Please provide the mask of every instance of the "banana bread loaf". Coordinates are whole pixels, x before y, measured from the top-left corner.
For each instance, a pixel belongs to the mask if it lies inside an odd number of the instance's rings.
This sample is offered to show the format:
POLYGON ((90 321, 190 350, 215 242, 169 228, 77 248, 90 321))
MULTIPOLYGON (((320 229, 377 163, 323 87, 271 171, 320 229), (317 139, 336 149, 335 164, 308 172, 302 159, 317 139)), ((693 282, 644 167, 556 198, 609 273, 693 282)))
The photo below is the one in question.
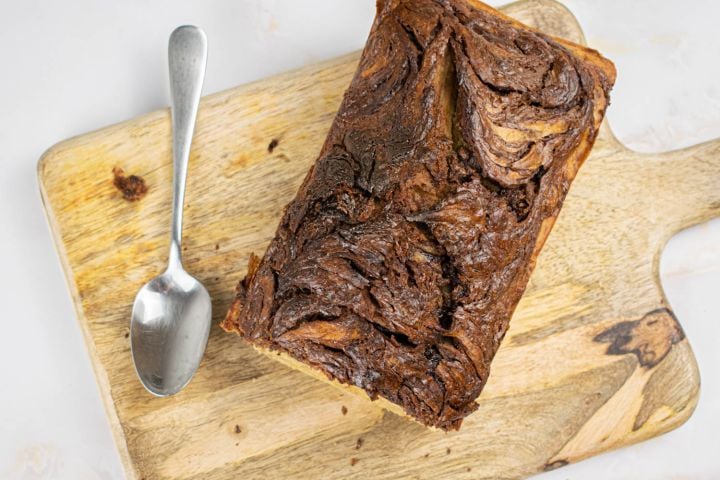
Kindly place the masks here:
POLYGON ((615 78, 614 66, 595 51, 532 30, 475 0, 379 0, 378 13, 358 67, 320 155, 282 219, 275 236, 262 260, 253 257, 222 327, 238 333, 260 350, 282 352, 284 357, 324 374, 328 379, 361 388, 373 399, 381 397, 424 425, 454 430, 477 407, 475 402, 488 378, 490 365, 528 281, 537 256, 555 220, 574 177, 596 138, 615 78))

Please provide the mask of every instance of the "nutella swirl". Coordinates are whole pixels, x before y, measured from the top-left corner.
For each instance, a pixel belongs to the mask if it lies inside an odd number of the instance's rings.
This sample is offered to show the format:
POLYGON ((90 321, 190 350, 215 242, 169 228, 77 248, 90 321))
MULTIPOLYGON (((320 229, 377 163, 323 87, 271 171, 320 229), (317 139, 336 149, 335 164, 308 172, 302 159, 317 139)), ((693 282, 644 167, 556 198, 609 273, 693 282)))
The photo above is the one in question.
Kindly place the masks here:
POLYGON ((613 65, 592 51, 551 38, 506 18, 483 5, 467 0, 387 0, 380 2, 378 15, 356 72, 320 156, 286 213, 262 262, 253 260, 224 325, 260 347, 281 351, 324 372, 329 378, 364 389, 373 398, 383 396, 424 424, 445 429, 459 428, 462 419, 477 408, 475 401, 487 380, 490 363, 507 329, 509 320, 527 283, 535 258, 562 204, 570 184, 596 136, 614 78, 613 65))

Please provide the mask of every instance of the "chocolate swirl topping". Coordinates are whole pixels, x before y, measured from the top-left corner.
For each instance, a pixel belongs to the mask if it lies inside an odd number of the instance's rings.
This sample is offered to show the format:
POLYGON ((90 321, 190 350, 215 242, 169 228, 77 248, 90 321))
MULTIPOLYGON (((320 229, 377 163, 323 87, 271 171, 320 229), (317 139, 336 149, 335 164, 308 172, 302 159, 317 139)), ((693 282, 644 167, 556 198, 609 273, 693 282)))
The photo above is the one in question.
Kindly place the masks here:
POLYGON ((475 401, 488 378, 489 367, 528 280, 537 255, 557 215, 574 176, 594 141, 615 75, 612 65, 595 52, 535 32, 476 2, 467 0, 387 0, 379 2, 379 12, 359 65, 320 156, 285 215, 262 261, 253 257, 247 277, 239 284, 236 299, 223 325, 258 346, 281 351, 324 372, 329 378, 364 389, 373 399, 379 395, 401 406, 407 413, 423 423, 445 429, 459 428, 462 419, 477 408, 475 401))

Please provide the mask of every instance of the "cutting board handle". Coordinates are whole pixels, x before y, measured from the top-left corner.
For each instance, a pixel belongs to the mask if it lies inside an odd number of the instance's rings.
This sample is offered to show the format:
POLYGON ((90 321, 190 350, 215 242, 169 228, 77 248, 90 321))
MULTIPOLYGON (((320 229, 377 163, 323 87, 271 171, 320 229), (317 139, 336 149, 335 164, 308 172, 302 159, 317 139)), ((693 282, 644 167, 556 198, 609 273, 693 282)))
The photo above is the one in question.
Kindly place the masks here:
POLYGON ((615 174, 606 180, 617 183, 617 196, 631 196, 636 203, 629 211, 633 215, 637 215, 650 219, 657 230, 651 237, 659 238, 658 251, 663 249, 668 239, 680 231, 720 216, 720 138, 683 149, 660 153, 645 153, 633 151, 621 143, 614 134, 606 120, 601 127, 590 161, 593 161, 593 155, 598 155, 597 161, 607 161, 610 165, 602 172, 615 174))
POLYGON ((647 180, 643 182, 648 198, 654 199, 656 206, 653 210, 657 216, 660 228, 665 234, 664 242, 676 233, 691 226, 699 224, 720 216, 720 140, 714 140, 683 149, 659 154, 645 154, 634 152, 635 163, 641 174, 645 172, 647 180))

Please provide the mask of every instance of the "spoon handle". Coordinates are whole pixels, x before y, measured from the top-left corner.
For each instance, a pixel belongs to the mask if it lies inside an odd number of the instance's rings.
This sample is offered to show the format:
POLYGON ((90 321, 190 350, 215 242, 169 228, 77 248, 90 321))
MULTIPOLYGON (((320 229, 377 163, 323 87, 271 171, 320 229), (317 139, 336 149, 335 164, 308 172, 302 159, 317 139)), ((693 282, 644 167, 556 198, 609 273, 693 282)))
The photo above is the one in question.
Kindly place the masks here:
POLYGON ((172 223, 169 268, 181 265, 181 250, 184 197, 190 150, 207 61, 207 39, 203 30, 194 26, 181 26, 174 30, 170 36, 168 50, 173 141, 173 167, 174 171, 173 186, 172 223))

